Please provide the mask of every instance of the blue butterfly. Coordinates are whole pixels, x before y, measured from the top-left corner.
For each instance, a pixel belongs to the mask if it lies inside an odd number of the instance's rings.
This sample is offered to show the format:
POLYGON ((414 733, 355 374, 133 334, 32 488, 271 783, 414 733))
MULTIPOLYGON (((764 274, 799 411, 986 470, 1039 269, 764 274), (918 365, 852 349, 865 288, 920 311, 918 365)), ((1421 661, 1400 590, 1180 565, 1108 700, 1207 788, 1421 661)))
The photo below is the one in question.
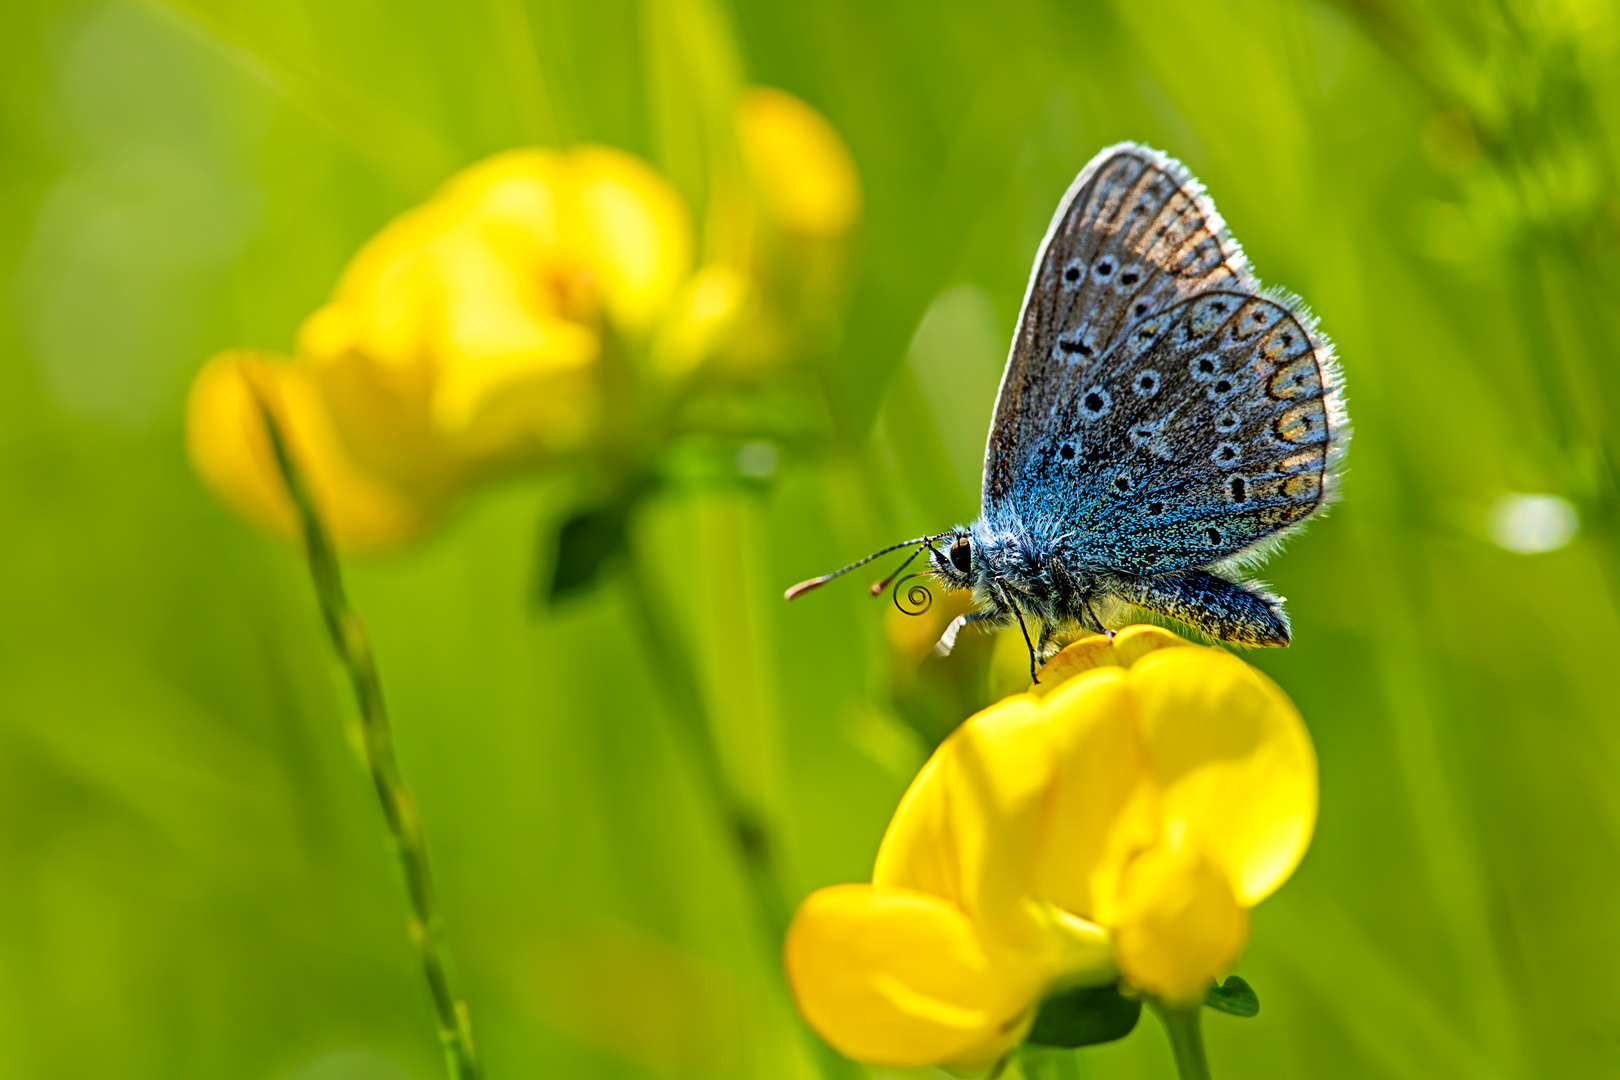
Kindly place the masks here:
POLYGON ((1340 372, 1330 343, 1297 297, 1261 287, 1202 186, 1179 162, 1140 144, 1122 143, 1103 150, 1084 167, 1061 201, 1036 257, 994 411, 984 465, 981 517, 967 526, 905 542, 787 591, 790 599, 885 553, 916 544, 945 586, 971 591, 978 608, 949 625, 937 650, 948 654, 964 625, 1021 626, 1029 649, 1032 677, 1063 635, 1092 629, 1106 633, 1132 607, 1171 617, 1218 639, 1256 646, 1286 646, 1292 636, 1282 599, 1239 575, 1334 499, 1350 432, 1340 372))

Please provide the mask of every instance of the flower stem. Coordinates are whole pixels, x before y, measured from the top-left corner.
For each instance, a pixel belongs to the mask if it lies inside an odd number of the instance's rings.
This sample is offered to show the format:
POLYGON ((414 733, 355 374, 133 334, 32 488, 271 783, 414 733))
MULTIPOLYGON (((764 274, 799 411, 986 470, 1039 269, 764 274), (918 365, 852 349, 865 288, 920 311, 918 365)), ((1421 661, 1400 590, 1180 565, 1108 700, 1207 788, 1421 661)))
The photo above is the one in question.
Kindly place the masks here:
POLYGON ((407 928, 423 970, 451 1080, 478 1080, 481 1072, 473 1044, 468 1009, 452 991, 446 966, 447 950, 440 941, 442 921, 436 903, 427 850, 414 796, 403 780, 394 753, 392 733, 368 637, 359 615, 348 605, 336 554, 315 510, 307 485, 292 460, 273 415, 261 402, 261 410, 277 462, 299 516, 307 560, 323 619, 335 651, 349 677, 358 705, 367 763, 402 874, 410 907, 407 928))
POLYGON ((1150 997, 1148 1002, 1167 1030, 1179 1076, 1183 1080, 1211 1080, 1200 1028, 1202 1005, 1196 1002, 1190 1005, 1173 1007, 1150 997))
MULTIPOLYGON (((765 929, 773 958, 779 952, 789 924, 789 907, 780 880, 768 827, 729 782, 705 709, 699 680, 691 659, 676 634, 650 570, 632 543, 625 574, 628 594, 646 659, 677 729, 677 737, 685 744, 741 863, 751 899, 765 929)), ((859 1068, 812 1034, 810 1043, 822 1077, 853 1077, 861 1075, 859 1068)))

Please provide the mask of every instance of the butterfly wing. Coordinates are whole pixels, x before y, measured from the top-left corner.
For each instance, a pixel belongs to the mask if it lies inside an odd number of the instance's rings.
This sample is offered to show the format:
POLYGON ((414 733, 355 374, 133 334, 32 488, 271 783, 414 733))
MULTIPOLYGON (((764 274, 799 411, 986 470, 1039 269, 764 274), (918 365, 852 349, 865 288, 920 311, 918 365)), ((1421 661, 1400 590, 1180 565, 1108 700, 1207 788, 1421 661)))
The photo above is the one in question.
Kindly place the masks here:
POLYGON ((1326 504, 1348 431, 1332 349, 1298 301, 1280 293, 1263 293, 1202 187, 1177 161, 1131 143, 1104 150, 1082 171, 1059 208, 1036 262, 999 395, 986 456, 983 511, 992 521, 1011 512, 1030 530, 1062 537, 1088 568, 1147 575, 1185 569, 1252 552, 1326 504))

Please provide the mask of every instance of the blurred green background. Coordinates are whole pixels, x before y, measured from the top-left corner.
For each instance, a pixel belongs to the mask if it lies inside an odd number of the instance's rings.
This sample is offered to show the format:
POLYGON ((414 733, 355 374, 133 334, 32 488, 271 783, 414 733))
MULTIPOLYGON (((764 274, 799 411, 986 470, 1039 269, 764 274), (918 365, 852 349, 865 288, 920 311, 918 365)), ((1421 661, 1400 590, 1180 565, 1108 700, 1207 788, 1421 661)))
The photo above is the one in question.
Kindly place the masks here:
MULTIPOLYGON (((1291 604, 1297 644, 1253 658, 1298 700, 1320 748, 1323 808, 1315 844, 1292 883, 1260 908, 1241 967, 1265 1003, 1257 1020, 1206 1019, 1218 1077, 1600 1077, 1620 1074, 1620 526, 1613 465, 1620 460, 1619 7, 1600 0, 977 4, 635 0, 170 0, 152 3, 8 1, 0 30, 0 1075, 401 1080, 443 1073, 376 806, 354 748, 352 704, 326 647, 300 558, 226 512, 192 474, 181 447, 184 388, 206 354, 233 344, 284 350, 358 244, 459 166, 511 144, 607 141, 682 176, 669 103, 717 57, 818 107, 848 139, 867 195, 849 311, 827 367, 828 432, 812 453, 787 448, 769 481, 665 493, 637 527, 659 567, 733 781, 766 813, 791 892, 865 877, 892 808, 934 738, 1008 681, 988 647, 916 672, 890 613, 855 583, 784 605, 781 588, 897 538, 973 516, 989 408, 1033 252, 1060 193, 1100 146, 1133 137, 1180 156, 1206 183, 1264 279, 1303 294, 1341 348, 1356 431, 1344 501, 1267 569, 1291 604), (670 29, 706 25, 713 57, 670 29)), ((811 1077, 814 1069, 735 863, 637 646, 639 626, 616 581, 544 611, 529 602, 548 538, 577 498, 568 477, 535 476, 484 487, 418 548, 349 567, 351 593, 372 627, 405 770, 422 803, 457 969, 491 1077, 811 1077)), ((1076 1076, 1170 1077, 1166 1041, 1150 1021, 1126 1041, 1080 1054, 1076 1076)))

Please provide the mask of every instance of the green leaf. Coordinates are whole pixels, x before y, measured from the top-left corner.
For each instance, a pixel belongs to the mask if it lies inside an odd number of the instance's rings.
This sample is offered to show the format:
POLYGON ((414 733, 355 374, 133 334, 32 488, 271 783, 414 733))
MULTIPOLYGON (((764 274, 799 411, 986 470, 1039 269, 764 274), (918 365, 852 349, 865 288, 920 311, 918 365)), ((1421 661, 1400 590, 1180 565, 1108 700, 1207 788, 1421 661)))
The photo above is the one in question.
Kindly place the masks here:
POLYGON ((1228 977, 1222 985, 1213 987, 1206 991, 1204 1003, 1207 1007, 1239 1017, 1252 1017, 1257 1015, 1260 1006, 1257 994, 1246 981, 1236 975, 1228 977))
POLYGON ((1048 998, 1043 1002, 1026 1042, 1042 1046, 1075 1047, 1104 1043, 1124 1037, 1137 1025, 1142 1009, 1141 1001, 1121 994, 1114 985, 1067 990, 1048 998))
POLYGON ((565 521, 558 529, 555 546, 555 561, 546 594, 547 601, 553 603, 581 593, 593 586, 628 547, 628 509, 621 504, 583 511, 565 521))

